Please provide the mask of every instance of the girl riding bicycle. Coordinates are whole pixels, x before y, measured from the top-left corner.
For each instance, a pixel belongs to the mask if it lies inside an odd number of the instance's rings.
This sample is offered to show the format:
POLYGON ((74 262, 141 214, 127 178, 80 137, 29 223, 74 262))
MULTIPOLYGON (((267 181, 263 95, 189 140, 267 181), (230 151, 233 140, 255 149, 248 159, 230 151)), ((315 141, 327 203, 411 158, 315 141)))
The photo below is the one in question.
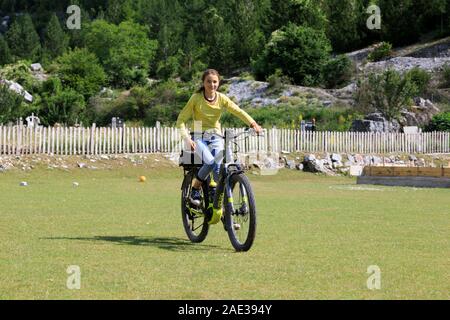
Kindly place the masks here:
MULTIPOLYGON (((198 172, 192 184, 192 191, 190 197, 190 202, 195 206, 199 206, 201 199, 200 189, 210 173, 213 172, 213 184, 218 181, 221 162, 222 164, 224 149, 224 142, 221 136, 221 125, 219 121, 221 116, 224 111, 229 111, 255 130, 258 134, 262 132, 262 129, 255 120, 225 95, 217 91, 220 85, 220 77, 219 72, 213 69, 209 69, 204 72, 202 79, 203 85, 198 91, 194 93, 178 116, 177 125, 185 142, 203 161, 203 165, 198 172), (186 129, 186 122, 192 118, 194 122, 194 127, 193 138, 186 129)), ((215 212, 218 216, 212 217, 211 222, 216 223, 220 221, 221 211, 215 212)))

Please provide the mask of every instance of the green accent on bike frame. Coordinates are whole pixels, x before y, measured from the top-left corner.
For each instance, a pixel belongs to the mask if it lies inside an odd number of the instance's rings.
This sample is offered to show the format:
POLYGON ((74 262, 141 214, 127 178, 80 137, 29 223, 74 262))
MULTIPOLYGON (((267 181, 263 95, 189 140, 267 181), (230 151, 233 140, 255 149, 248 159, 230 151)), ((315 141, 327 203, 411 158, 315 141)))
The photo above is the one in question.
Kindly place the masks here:
POLYGON ((234 200, 233 197, 230 197, 228 200, 229 203, 233 203, 234 200))
POLYGON ((195 216, 202 216, 204 215, 203 212, 192 208, 189 208, 190 213, 195 216))
POLYGON ((218 209, 213 208, 213 213, 211 218, 209 222, 207 223, 210 225, 217 224, 221 219, 223 212, 222 208, 218 209))
POLYGON ((210 174, 210 181, 209 186, 214 188, 217 187, 217 183, 214 181, 214 177, 212 171, 210 174))

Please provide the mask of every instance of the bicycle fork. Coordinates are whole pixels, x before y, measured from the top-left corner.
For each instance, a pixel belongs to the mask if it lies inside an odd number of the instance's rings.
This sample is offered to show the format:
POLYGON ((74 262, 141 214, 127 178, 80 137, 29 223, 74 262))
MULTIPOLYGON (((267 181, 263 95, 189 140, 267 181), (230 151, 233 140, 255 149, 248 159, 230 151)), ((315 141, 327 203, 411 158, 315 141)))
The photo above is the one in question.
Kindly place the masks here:
MULTIPOLYGON (((233 175, 229 175, 218 185, 213 205, 213 209, 216 210, 220 209, 223 202, 223 198, 225 194, 228 200, 225 204, 225 208, 226 208, 228 212, 234 213, 234 200, 230 180, 233 175)), ((248 199, 246 191, 243 185, 241 184, 239 185, 241 197, 241 206, 238 210, 243 211, 238 213, 246 213, 248 206, 248 199)))

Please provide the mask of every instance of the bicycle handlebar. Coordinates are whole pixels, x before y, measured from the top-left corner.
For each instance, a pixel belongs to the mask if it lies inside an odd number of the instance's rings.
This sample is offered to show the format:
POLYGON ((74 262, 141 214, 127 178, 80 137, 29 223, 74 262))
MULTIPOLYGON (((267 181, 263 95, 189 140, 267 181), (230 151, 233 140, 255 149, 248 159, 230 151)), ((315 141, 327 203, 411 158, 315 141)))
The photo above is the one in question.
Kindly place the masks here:
MULTIPOLYGON (((253 136, 264 137, 264 135, 263 133, 259 134, 256 133, 255 129, 251 128, 247 128, 242 132, 235 134, 234 133, 231 137, 231 139, 235 139, 241 136, 242 135, 246 134, 250 136, 253 136)), ((229 129, 225 131, 234 131, 234 129, 229 129)), ((263 129, 263 132, 267 131, 265 130, 267 129, 263 129)))

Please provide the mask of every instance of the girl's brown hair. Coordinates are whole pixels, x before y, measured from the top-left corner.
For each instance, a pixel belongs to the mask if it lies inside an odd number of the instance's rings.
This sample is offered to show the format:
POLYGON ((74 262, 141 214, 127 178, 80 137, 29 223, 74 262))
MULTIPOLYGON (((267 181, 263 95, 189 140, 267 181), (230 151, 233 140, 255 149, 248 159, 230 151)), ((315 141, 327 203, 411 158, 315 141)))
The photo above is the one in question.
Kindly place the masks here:
POLYGON ((203 73, 202 78, 202 85, 200 89, 196 92, 204 92, 205 90, 204 86, 203 84, 207 76, 212 75, 216 75, 218 77, 219 81, 219 88, 220 86, 220 79, 221 81, 220 75, 218 71, 214 69, 208 69, 203 73))

